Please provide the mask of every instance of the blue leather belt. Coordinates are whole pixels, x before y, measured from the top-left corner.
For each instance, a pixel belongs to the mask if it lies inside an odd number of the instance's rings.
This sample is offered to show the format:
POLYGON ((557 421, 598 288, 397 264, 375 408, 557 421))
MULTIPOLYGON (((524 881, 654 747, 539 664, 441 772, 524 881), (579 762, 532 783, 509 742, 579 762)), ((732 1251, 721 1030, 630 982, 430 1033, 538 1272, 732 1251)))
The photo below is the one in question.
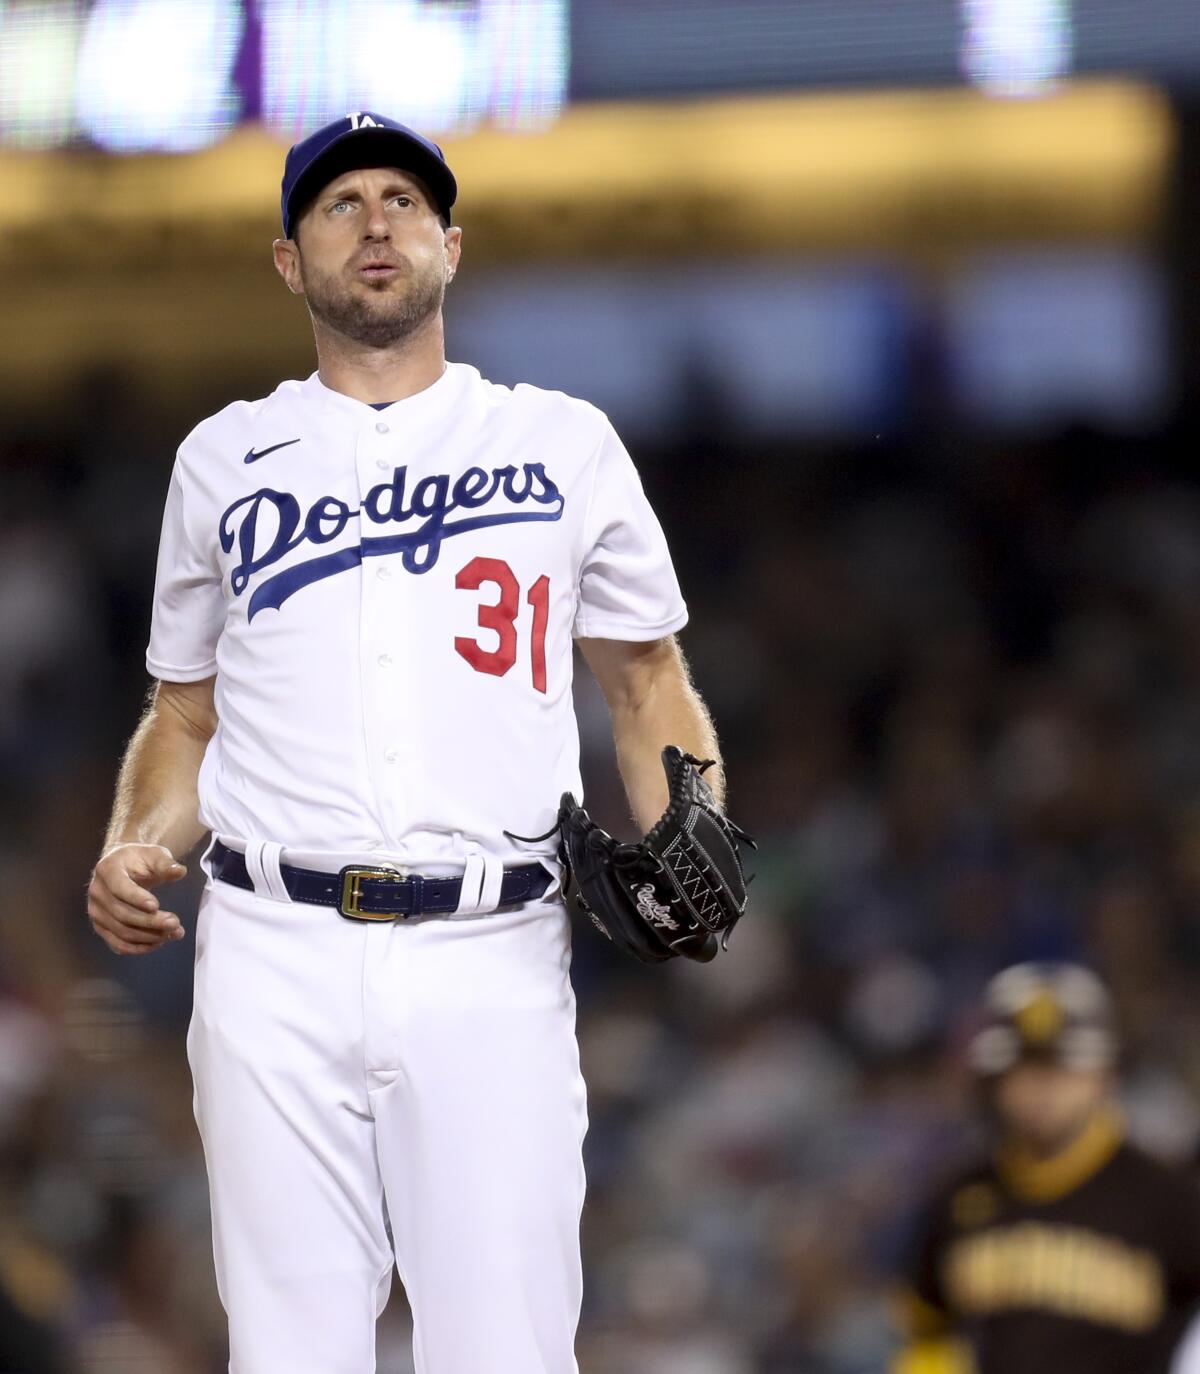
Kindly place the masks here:
MULTIPOLYGON (((462 884, 461 878, 426 878, 416 874, 401 878, 394 870, 379 866, 345 866, 335 874, 280 863, 280 871, 285 888, 293 900, 333 907, 349 920, 382 921, 428 914, 449 914, 459 906, 462 884)), ((551 883, 551 874, 541 863, 505 868, 497 905, 525 902, 542 896, 551 883)), ((254 891, 254 883, 246 867, 245 856, 216 840, 209 855, 213 877, 244 890, 254 891)))

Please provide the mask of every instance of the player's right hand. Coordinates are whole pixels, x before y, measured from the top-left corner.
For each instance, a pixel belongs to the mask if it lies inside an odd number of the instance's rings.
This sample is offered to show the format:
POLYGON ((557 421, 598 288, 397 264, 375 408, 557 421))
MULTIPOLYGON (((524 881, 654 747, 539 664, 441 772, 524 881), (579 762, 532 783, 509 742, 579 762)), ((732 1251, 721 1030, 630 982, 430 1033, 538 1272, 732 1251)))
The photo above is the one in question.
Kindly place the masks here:
POLYGON ((129 842, 114 846, 103 855, 95 867, 87 891, 87 911, 93 930, 117 954, 147 954, 169 941, 183 938, 184 930, 177 914, 160 909, 159 901, 150 890, 158 884, 181 879, 187 871, 164 846, 129 842))

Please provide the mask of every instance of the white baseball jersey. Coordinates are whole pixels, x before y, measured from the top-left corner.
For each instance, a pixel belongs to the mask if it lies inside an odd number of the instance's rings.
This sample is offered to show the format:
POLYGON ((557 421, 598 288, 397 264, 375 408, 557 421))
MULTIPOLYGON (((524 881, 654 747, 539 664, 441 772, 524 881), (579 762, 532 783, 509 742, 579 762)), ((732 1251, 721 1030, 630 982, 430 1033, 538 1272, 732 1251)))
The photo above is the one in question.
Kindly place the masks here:
POLYGON ((234 403, 199 425, 178 449, 163 520, 147 666, 161 680, 194 681, 216 674, 217 727, 199 777, 200 820, 228 844, 263 838, 301 851, 384 852, 398 863, 458 862, 474 851, 514 861, 554 850, 514 846, 502 833, 536 834, 547 829, 562 790, 579 790, 578 739, 571 698, 572 636, 646 641, 678 631, 687 617, 665 541, 629 456, 605 416, 587 402, 522 384, 511 389, 485 381, 473 367, 452 362, 432 387, 380 410, 331 389, 316 376, 284 383, 262 401, 234 403))

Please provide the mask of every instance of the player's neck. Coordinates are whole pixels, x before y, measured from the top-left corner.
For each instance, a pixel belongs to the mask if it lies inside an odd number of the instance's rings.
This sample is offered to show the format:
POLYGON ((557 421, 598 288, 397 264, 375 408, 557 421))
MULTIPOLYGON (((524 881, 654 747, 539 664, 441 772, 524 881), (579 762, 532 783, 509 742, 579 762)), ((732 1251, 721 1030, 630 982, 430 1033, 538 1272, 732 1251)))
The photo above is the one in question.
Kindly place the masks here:
POLYGON ((1014 1192, 1030 1200, 1048 1201, 1072 1191, 1101 1168, 1118 1149, 1124 1137, 1123 1121, 1115 1105, 1105 1104, 1094 1112, 1070 1137, 1050 1146, 1035 1149, 1030 1142, 1010 1139, 1002 1143, 996 1155, 997 1166, 1014 1192))
POLYGON ((315 329, 320 381, 329 388, 370 404, 399 401, 425 390, 441 377, 446 366, 442 320, 437 317, 411 337, 390 348, 371 348, 326 328, 315 329))

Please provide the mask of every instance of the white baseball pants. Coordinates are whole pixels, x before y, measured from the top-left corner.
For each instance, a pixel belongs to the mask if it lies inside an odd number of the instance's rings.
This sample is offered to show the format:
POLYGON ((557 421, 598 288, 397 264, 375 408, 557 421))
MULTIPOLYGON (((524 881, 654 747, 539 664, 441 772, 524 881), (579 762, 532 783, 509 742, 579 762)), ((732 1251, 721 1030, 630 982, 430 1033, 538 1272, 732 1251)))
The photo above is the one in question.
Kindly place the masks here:
POLYGON ((375 1369, 375 1323, 387 1300, 394 1257, 414 1315, 414 1354, 417 1374, 577 1374, 573 1346, 581 1299, 579 1223, 585 1188, 581 1152, 587 1111, 575 1037, 568 916, 559 898, 477 915, 359 924, 330 909, 210 882, 202 897, 197 923, 195 1006, 187 1037, 195 1107, 209 1174, 218 1288, 229 1319, 232 1374, 371 1374, 375 1369))

